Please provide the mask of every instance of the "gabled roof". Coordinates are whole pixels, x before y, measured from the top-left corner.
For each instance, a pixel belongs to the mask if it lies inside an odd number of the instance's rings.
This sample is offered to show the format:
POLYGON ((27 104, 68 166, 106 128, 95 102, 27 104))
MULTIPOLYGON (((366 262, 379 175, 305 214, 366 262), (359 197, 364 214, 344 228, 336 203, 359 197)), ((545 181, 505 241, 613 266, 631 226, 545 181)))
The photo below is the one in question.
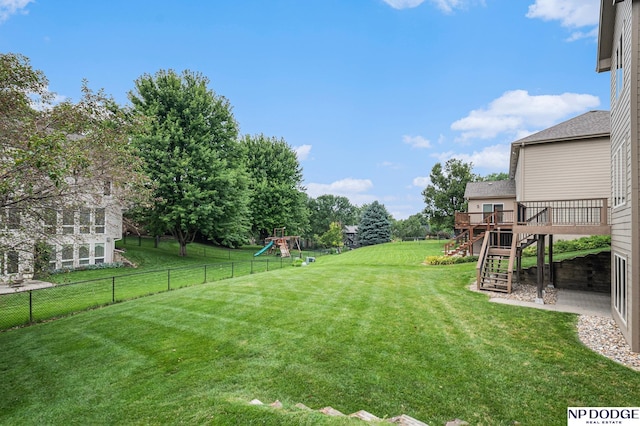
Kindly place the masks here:
POLYGON ((503 180, 501 181, 491 181, 471 182, 467 183, 464 196, 467 199, 477 199, 500 198, 516 198, 516 188, 514 180, 503 180))
POLYGON ((518 140, 512 143, 509 174, 510 178, 514 178, 520 149, 527 145, 558 142, 597 139, 610 137, 611 124, 609 111, 593 110, 556 125, 518 140))
POLYGON ((358 229, 358 226, 356 225, 348 225, 344 227, 344 229, 345 233, 350 234, 356 234, 358 229))

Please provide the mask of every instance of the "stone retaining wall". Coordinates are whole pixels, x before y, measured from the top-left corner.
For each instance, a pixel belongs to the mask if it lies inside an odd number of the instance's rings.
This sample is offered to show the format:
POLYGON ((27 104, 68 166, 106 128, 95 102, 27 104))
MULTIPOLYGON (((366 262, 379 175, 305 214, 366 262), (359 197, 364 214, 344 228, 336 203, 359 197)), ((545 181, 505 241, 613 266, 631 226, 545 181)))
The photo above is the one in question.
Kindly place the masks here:
MULTIPOLYGON (((608 251, 598 253, 561 261, 553 262, 555 281, 555 287, 560 288, 574 290, 592 291, 606 293, 611 293, 611 253, 608 251)), ((537 267, 533 266, 523 270, 520 275, 521 283, 535 285, 537 281, 537 267)), ((549 265, 545 263, 545 283, 549 283, 549 276, 548 272, 549 265)))

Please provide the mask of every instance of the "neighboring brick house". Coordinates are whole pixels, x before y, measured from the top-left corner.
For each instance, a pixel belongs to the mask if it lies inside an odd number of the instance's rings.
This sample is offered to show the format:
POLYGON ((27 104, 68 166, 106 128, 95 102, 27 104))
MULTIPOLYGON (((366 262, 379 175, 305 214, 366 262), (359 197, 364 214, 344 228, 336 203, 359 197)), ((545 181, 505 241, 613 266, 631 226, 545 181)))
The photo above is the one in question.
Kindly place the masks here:
POLYGON ((75 268, 82 266, 106 263, 112 263, 114 259, 115 242, 122 237, 122 209, 111 193, 111 183, 107 182, 100 190, 91 194, 77 195, 69 198, 69 203, 59 208, 47 209, 39 214, 37 219, 23 215, 19 209, 8 209, 4 212, 3 231, 0 235, 5 252, 0 252, 0 282, 10 282, 18 277, 32 278, 34 270, 34 261, 35 241, 31 241, 36 234, 47 245, 51 255, 49 265, 50 269, 75 268))
POLYGON ((611 108, 610 118, 611 126, 611 198, 612 202, 611 223, 612 255, 612 315, 633 351, 640 352, 640 81, 640 0, 601 0, 596 72, 610 72, 611 108))

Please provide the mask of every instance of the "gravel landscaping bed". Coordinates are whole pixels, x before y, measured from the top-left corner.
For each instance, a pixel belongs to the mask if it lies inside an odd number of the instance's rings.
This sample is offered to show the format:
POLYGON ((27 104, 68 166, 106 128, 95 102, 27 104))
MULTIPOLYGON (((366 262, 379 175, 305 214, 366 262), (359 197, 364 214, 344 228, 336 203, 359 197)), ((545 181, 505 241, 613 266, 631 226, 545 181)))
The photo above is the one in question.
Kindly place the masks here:
MULTIPOLYGON (((610 359, 640 372, 640 353, 632 352, 615 321, 611 318, 589 315, 580 315, 578 319, 577 330, 579 338, 583 344, 592 350, 610 359)), ((491 298, 497 297, 527 302, 535 302, 537 291, 536 286, 530 285, 514 284, 510 294, 501 292, 481 291, 491 298)), ((545 304, 557 304, 557 288, 545 288, 543 298, 545 304)), ((470 288, 476 292, 476 285, 474 284, 470 288)))

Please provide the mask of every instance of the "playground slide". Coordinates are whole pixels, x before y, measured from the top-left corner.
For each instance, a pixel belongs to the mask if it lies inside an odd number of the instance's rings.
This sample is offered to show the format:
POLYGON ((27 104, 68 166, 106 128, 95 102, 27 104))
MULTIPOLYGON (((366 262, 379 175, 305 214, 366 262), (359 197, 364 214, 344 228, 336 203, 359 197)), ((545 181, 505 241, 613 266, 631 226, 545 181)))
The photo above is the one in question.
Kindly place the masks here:
POLYGON ((271 247, 273 246, 274 242, 275 241, 270 241, 267 245, 260 250, 254 254, 254 257, 256 257, 262 254, 266 251, 271 247))

